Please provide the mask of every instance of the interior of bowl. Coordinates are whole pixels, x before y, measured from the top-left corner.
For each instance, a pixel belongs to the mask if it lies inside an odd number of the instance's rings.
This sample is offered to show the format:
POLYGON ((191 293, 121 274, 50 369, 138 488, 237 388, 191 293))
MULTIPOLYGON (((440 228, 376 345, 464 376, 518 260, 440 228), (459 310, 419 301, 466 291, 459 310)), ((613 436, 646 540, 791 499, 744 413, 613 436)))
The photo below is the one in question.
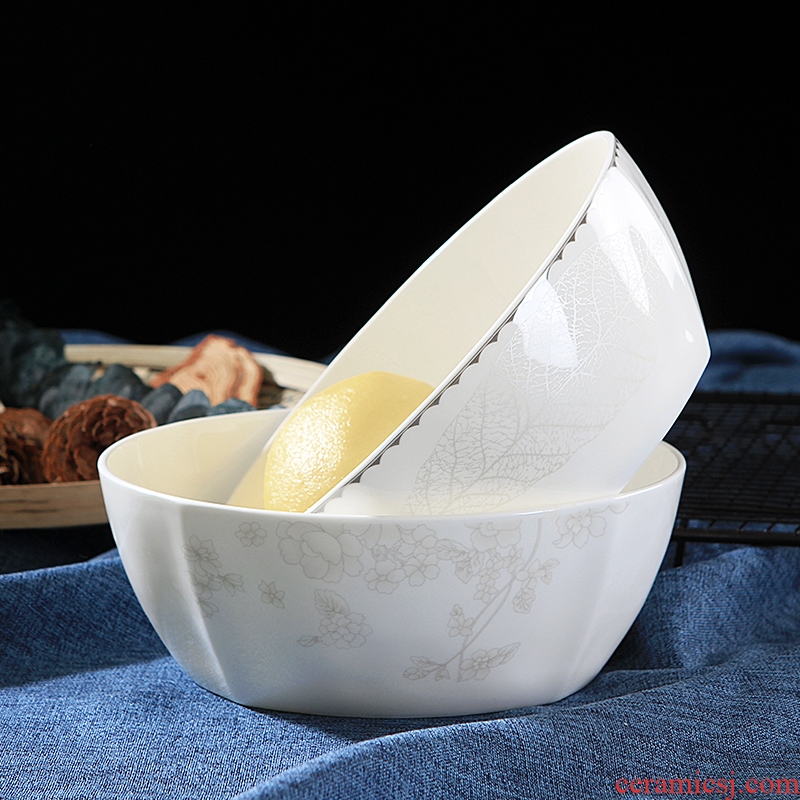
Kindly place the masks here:
MULTIPOLYGON (((225 503, 232 487, 241 474, 242 463, 248 464, 257 457, 265 442, 286 416, 287 411, 274 409, 189 420, 140 432, 121 440, 102 453, 98 464, 101 480, 116 479, 148 491, 201 502, 225 503)), ((668 444, 661 442, 621 493, 626 494, 642 490, 667 481, 679 471, 684 463, 680 454, 668 444)))
POLYGON ((143 489, 193 500, 224 503, 241 477, 242 471, 259 457, 267 440, 288 413, 282 409, 269 409, 193 419, 153 428, 120 440, 102 453, 98 461, 101 482, 110 475, 143 489))

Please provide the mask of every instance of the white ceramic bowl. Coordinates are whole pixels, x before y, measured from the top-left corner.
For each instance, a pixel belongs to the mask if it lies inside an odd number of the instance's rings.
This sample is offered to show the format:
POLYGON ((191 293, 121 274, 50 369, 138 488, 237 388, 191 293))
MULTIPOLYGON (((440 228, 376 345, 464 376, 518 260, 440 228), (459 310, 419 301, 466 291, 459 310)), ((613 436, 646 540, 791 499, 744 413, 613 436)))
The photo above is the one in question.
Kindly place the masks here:
POLYGON ((272 410, 192 420, 152 429, 121 440, 100 455, 99 474, 108 516, 129 580, 151 622, 178 663, 200 686, 246 706, 313 714, 403 717, 482 713, 555 701, 583 687, 602 668, 636 617, 651 587, 670 537, 685 470, 684 458, 668 444, 660 443, 623 493, 539 511, 459 515, 379 518, 280 513, 225 505, 242 463, 255 455, 287 412, 272 410))
MULTIPOLYGON (((511 185, 434 253, 350 342, 306 394, 302 402, 337 381, 371 370, 387 370, 423 380, 438 388, 378 449, 310 510, 343 514, 456 514, 529 509, 615 493, 623 488, 674 423, 704 370, 711 352, 688 270, 672 228, 640 171, 612 134, 601 132, 582 137, 553 155, 511 185)), ((240 491, 232 502, 263 508, 262 461, 253 468, 250 496, 240 491)))

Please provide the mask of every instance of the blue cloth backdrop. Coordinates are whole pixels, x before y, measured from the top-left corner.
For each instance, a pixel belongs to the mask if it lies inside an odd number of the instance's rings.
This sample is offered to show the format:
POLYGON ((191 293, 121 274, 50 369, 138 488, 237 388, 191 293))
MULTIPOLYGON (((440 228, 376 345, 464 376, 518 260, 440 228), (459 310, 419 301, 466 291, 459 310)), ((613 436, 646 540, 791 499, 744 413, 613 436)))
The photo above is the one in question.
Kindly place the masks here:
MULTIPOLYGON (((45 798, 146 799, 387 798, 494 800, 517 798, 601 798, 685 794, 728 797, 799 793, 800 772, 800 548, 688 544, 681 565, 675 567, 671 549, 639 618, 602 673, 584 689, 556 704, 470 718, 387 720, 314 717, 243 708, 195 686, 170 657, 139 607, 114 549, 89 560, 0 575, 0 799, 7 800, 45 798)), ((749 330, 712 332, 712 360, 700 388, 800 392, 800 344, 749 330)))

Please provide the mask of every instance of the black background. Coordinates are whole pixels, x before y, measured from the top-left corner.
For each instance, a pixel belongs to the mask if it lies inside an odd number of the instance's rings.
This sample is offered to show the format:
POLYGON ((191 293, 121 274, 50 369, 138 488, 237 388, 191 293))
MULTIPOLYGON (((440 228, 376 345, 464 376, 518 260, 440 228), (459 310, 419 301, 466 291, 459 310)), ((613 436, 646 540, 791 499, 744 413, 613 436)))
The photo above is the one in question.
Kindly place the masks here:
POLYGON ((497 193, 552 152, 585 133, 604 128, 615 133, 643 171, 670 217, 688 261, 708 328, 752 327, 800 340, 794 255, 795 201, 788 199, 796 164, 796 67, 786 40, 792 27, 771 18, 763 28, 753 16, 704 21, 654 10, 626 13, 603 6, 592 16, 572 10, 562 18, 459 13, 444 21, 403 16, 386 6, 348 18, 307 7, 289 17, 230 8, 172 4, 167 12, 128 8, 34 12, 5 24, 4 128, 0 296, 15 300, 26 318, 43 327, 97 328, 136 342, 160 344, 210 328, 233 330, 303 358, 321 358, 345 344, 413 270, 497 193))

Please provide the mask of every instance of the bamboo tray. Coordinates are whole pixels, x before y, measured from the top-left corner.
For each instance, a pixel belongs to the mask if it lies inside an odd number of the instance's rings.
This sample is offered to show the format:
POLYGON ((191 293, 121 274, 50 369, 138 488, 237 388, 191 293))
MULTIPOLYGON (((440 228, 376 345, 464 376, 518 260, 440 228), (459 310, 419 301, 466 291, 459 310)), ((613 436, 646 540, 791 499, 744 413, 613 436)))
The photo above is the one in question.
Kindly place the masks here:
MULTIPOLYGON (((107 521, 99 480, 57 484, 37 484, 17 486, 0 486, 0 529, 55 528, 103 524, 107 521)), ((103 364, 119 363, 134 368, 145 380, 148 375, 179 363, 188 357, 192 347, 147 345, 66 345, 65 357, 72 362, 99 362, 103 364)), ((285 356, 260 353, 252 353, 257 361, 267 368, 280 388, 280 396, 269 399, 291 408, 325 369, 325 365, 285 356)))

